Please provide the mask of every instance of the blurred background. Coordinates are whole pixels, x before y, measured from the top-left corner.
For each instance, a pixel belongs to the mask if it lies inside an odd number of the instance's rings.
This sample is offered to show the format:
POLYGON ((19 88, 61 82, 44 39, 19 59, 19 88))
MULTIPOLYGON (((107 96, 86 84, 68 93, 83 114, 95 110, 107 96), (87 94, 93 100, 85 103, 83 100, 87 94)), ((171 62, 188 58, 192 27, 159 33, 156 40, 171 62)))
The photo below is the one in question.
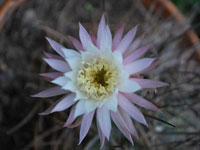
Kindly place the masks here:
POLYGON ((43 51, 54 52, 47 42, 44 37, 47 36, 57 41, 67 47, 73 48, 68 38, 68 34, 78 38, 78 22, 80 21, 89 32, 96 34, 98 23, 104 12, 113 34, 121 24, 125 24, 125 30, 126 32, 135 25, 139 24, 139 29, 137 33, 137 37, 143 34, 144 38, 140 46, 142 46, 148 43, 152 43, 152 47, 145 56, 158 58, 160 63, 156 68, 151 71, 144 74, 145 77, 170 83, 169 87, 158 89, 157 94, 146 91, 140 93, 161 109, 163 113, 157 113, 140 108, 144 113, 149 124, 149 128, 135 122, 140 139, 134 139, 134 148, 125 138, 115 126, 113 125, 110 141, 105 143, 103 150, 194 150, 200 150, 200 51, 200 0, 192 0, 113 0, 0 0, 0 150, 20 150, 24 149, 43 150, 98 150, 100 145, 95 122, 91 127, 88 135, 81 145, 78 146, 79 134, 79 128, 71 129, 63 128, 62 126, 68 115, 68 111, 52 114, 48 116, 39 116, 38 114, 46 109, 47 107, 59 97, 45 99, 33 98, 30 95, 52 86, 37 74, 50 71, 50 68, 41 60, 44 56, 43 51))

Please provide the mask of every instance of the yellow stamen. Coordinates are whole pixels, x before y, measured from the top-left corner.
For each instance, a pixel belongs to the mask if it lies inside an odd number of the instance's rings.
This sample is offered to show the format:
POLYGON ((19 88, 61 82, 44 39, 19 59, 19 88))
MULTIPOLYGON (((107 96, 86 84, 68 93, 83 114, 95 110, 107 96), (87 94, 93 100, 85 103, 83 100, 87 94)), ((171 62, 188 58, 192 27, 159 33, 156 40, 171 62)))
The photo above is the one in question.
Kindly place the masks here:
POLYGON ((106 60, 106 59, 102 57, 100 58, 94 58, 86 62, 83 62, 83 64, 81 68, 78 72, 77 83, 79 86, 81 92, 91 99, 96 100, 103 100, 113 94, 118 84, 119 74, 118 67, 113 65, 111 61, 106 60))

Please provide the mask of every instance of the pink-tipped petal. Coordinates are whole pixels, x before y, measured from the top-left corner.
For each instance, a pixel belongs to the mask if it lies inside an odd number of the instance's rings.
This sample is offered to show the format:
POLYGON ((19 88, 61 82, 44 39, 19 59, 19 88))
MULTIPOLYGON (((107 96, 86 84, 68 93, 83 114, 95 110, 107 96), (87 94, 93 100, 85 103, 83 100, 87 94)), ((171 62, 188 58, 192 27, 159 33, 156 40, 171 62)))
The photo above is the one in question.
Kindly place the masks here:
POLYGON ((77 127, 81 124, 82 120, 82 116, 79 117, 71 124, 66 127, 70 128, 74 128, 77 127))
POLYGON ((80 40, 85 51, 86 49, 87 51, 87 48, 90 40, 91 43, 92 41, 91 39, 90 36, 86 30, 81 24, 80 22, 79 24, 79 34, 80 40))
POLYGON ((138 135, 134 125, 130 117, 124 110, 119 107, 120 112, 124 121, 125 122, 128 129, 131 134, 137 139, 138 139, 138 135))
POLYGON ((125 58, 130 55, 137 49, 141 42, 144 36, 145 35, 143 35, 139 37, 134 41, 133 41, 124 53, 123 57, 124 55, 124 59, 125 58))
POLYGON ((104 51, 111 50, 112 42, 112 36, 109 28, 108 25, 107 25, 104 30, 102 36, 102 38, 100 42, 100 50, 104 51))
POLYGON ((119 51, 123 54, 129 46, 132 41, 134 38, 136 33, 137 27, 138 26, 135 27, 128 32, 121 41, 115 50, 118 51, 119 51))
POLYGON ((104 14, 103 14, 100 22, 98 27, 97 36, 97 46, 99 49, 100 45, 100 40, 101 42, 103 32, 105 27, 106 27, 104 14))
POLYGON ((79 40, 78 40, 75 38, 71 36, 68 36, 68 37, 72 43, 75 48, 80 51, 83 51, 84 50, 82 45, 79 40))
POLYGON ((160 81, 158 81, 146 79, 133 78, 130 80, 132 80, 138 83, 142 88, 147 89, 152 88, 156 88, 161 87, 168 86, 168 84, 160 81))
POLYGON ((59 111, 65 110, 66 109, 70 107, 74 102, 73 103, 74 95, 75 94, 71 94, 69 95, 64 98, 53 103, 48 109, 41 113, 39 114, 42 115, 47 115, 54 112, 59 111))
POLYGON ((118 97, 119 106, 125 111, 134 119, 139 122, 147 126, 147 123, 144 117, 144 116, 139 109, 132 104, 126 97, 121 94, 119 94, 118 97))
POLYGON ((143 54, 147 52, 147 51, 150 47, 150 45, 147 45, 145 46, 141 48, 140 48, 124 59, 123 64, 125 65, 130 63, 141 57, 143 54))
POLYGON ((100 149, 103 148, 105 140, 105 137, 100 127, 97 119, 96 118, 96 122, 99 136, 100 137, 101 145, 100 149))
POLYGON ((70 111, 69 117, 68 118, 64 125, 64 127, 69 127, 74 121, 76 119, 75 114, 75 110, 76 106, 73 106, 70 111))
POLYGON ((34 97, 39 97, 44 98, 51 97, 64 94, 68 92, 67 91, 62 89, 59 87, 52 87, 54 88, 50 88, 44 91, 38 93, 34 95, 31 96, 34 97))
POLYGON ((55 41, 47 37, 46 38, 51 46, 60 56, 64 57, 64 53, 62 52, 62 48, 63 48, 65 47, 55 41))
POLYGON ((121 115, 118 111, 116 112, 112 112, 111 110, 111 117, 114 122, 119 129, 129 141, 133 144, 132 138, 129 132, 128 128, 126 124, 128 123, 126 121, 125 123, 121 115))
POLYGON ((54 79, 63 75, 63 73, 57 72, 51 72, 49 73, 44 73, 40 74, 40 76, 50 79, 54 79))
POLYGON ((115 35, 113 39, 112 46, 112 50, 114 51, 117 47, 121 40, 124 30, 124 25, 121 25, 119 29, 117 30, 115 35))
POLYGON ((92 122, 94 115, 95 111, 93 111, 87 114, 83 115, 82 124, 81 122, 80 134, 79 143, 80 145, 83 139, 84 139, 88 132, 92 122))
POLYGON ((151 65, 155 59, 153 58, 142 58, 144 59, 140 59, 133 62, 124 66, 125 70, 130 74, 137 74, 141 72, 151 65))
POLYGON ((141 72, 142 73, 150 70, 159 64, 158 60, 155 60, 152 64, 141 72))
POLYGON ((43 112, 39 113, 39 115, 49 115, 54 108, 61 100, 57 100, 57 101, 53 103, 50 107, 43 112))
POLYGON ((74 104, 76 102, 73 101, 75 97, 75 94, 70 94, 65 97, 52 109, 51 113, 59 111, 61 111, 65 110, 74 104))
POLYGON ((61 72, 67 72, 71 70, 69 65, 64 61, 56 59, 45 59, 44 57, 45 62, 54 69, 61 72))
POLYGON ((106 137, 109 142, 109 138, 111 130, 111 126, 110 113, 105 107, 100 107, 102 108, 98 108, 97 111, 97 118, 100 128, 105 136, 106 136, 106 137))
POLYGON ((92 42, 96 47, 97 43, 97 39, 94 33, 91 33, 90 36, 92 40, 92 42))
POLYGON ((63 60, 64 59, 60 56, 56 55, 50 53, 44 52, 44 54, 46 57, 52 59, 50 58, 55 59, 63 60))
POLYGON ((133 93, 123 93, 123 95, 124 95, 132 102, 142 107, 152 110, 159 112, 160 112, 160 109, 158 108, 153 104, 142 97, 137 95, 133 93))

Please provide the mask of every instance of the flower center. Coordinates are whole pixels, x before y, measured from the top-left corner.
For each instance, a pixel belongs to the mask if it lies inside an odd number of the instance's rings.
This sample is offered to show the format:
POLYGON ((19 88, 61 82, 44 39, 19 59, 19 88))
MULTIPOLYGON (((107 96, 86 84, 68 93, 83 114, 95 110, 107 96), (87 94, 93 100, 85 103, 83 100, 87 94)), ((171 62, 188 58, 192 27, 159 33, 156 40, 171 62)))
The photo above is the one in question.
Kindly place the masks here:
POLYGON ((113 65, 111 61, 106 60, 106 59, 102 57, 100 58, 95 58, 83 63, 82 67, 78 72, 77 83, 79 86, 81 92, 91 99, 96 100, 103 100, 113 94, 118 84, 119 76, 119 74, 118 67, 113 65))

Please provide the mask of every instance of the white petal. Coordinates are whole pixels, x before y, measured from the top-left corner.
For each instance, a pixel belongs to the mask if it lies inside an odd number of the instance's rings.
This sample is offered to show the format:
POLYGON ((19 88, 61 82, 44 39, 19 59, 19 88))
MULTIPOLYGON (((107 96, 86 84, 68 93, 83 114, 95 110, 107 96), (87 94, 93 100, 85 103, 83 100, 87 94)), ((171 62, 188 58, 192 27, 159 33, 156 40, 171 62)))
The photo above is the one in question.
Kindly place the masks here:
POLYGON ((87 50, 88 42, 91 41, 92 42, 90 35, 88 33, 84 27, 79 23, 79 35, 82 45, 85 50, 87 50))
POLYGON ((76 81, 77 75, 77 71, 69 71, 71 72, 66 72, 64 75, 68 78, 72 80, 74 83, 76 81))
POLYGON ((80 145, 83 139, 84 139, 88 132, 92 122, 94 115, 95 112, 94 111, 88 114, 83 115, 83 118, 81 123, 80 134, 79 143, 80 145))
POLYGON ((105 18, 103 14, 102 17, 98 27, 97 36, 97 46, 99 47, 101 39, 102 39, 102 35, 105 27, 106 26, 105 22, 105 18))
POLYGON ((133 81, 129 79, 125 80, 124 82, 120 83, 119 90, 120 91, 127 93, 130 93, 135 92, 141 89, 140 85, 136 82, 133 81))
POLYGON ((102 51, 104 50, 100 51, 101 53, 101 57, 102 55, 105 59, 109 60, 113 60, 111 61, 115 64, 117 64, 115 61, 115 59, 113 55, 113 52, 109 49, 107 50, 106 50, 102 51))
POLYGON ((100 56, 100 52, 98 48, 95 46, 94 46, 92 42, 88 42, 88 47, 87 51, 83 52, 81 52, 82 60, 83 62, 96 57, 99 56, 100 56))
POLYGON ((116 49, 117 52, 118 50, 122 53, 124 53, 124 52, 128 47, 132 41, 136 33, 137 27, 138 26, 135 27, 128 32, 123 38, 120 42, 116 49))
POLYGON ((98 105, 97 103, 96 103, 92 100, 85 100, 85 107, 86 113, 88 113, 96 109, 98 105))
POLYGON ((104 107, 99 108, 97 109, 97 113, 96 117, 97 115, 97 120, 101 130, 106 137, 108 141, 109 139, 111 130, 111 126, 110 113, 108 109, 104 107))
POLYGON ((123 58, 121 52, 117 51, 114 51, 113 54, 113 56, 117 66, 121 66, 123 61, 123 58))
POLYGON ((70 58, 79 57, 80 58, 81 57, 80 53, 79 53, 72 49, 62 48, 63 53, 64 51, 65 58, 70 58))
POLYGON ((124 121, 123 118, 119 112, 120 111, 114 112, 111 111, 111 117, 113 121, 119 129, 129 141, 133 144, 132 138, 129 132, 128 128, 126 124, 128 123, 124 121))
POLYGON ((80 100, 77 104, 75 110, 75 116, 74 114, 75 118, 85 113, 86 113, 85 104, 85 100, 80 100))
POLYGON ((112 37, 109 27, 108 26, 108 24, 104 30, 103 35, 102 33, 102 38, 100 42, 100 50, 103 51, 111 50, 112 44, 112 37))
POLYGON ((79 99, 85 100, 83 99, 88 99, 87 96, 83 95, 81 92, 77 91, 76 92, 76 98, 75 96, 74 101, 81 100, 79 99))
POLYGON ((76 117, 85 113, 89 113, 97 108, 98 104, 98 103, 93 102, 95 101, 90 100, 86 99, 88 100, 82 100, 82 99, 77 103, 76 107, 75 116, 76 117))
POLYGON ((101 145, 100 149, 102 149, 102 148, 104 145, 105 140, 105 136, 102 131, 98 122, 98 119, 96 119, 96 123, 98 131, 99 137, 100 137, 101 145))
POLYGON ((130 76, 129 73, 122 69, 120 75, 120 81, 121 85, 124 81, 128 80, 129 76, 130 76))
POLYGON ((71 81, 69 81, 66 85, 61 88, 67 90, 68 90, 72 92, 76 92, 77 90, 77 88, 75 84, 71 81))
POLYGON ((118 92, 118 88, 115 92, 116 93, 112 93, 114 94, 104 103, 104 105, 108 110, 111 110, 115 112, 117 111, 118 99, 117 98, 118 92))
MULTIPOLYGON (((95 53, 99 54, 99 50, 90 40, 88 43, 88 49, 87 47, 88 52, 94 53, 97 54, 95 53)), ((84 52, 83 51, 83 53, 84 53, 84 52)))
POLYGON ((52 81, 51 82, 60 86, 62 86, 66 85, 69 80, 70 79, 64 76, 60 76, 62 77, 59 77, 55 79, 52 81))
POLYGON ((66 62, 67 61, 69 65, 72 70, 77 70, 81 65, 81 58, 77 57, 73 58, 66 58, 66 62))
POLYGON ((47 62, 48 65, 54 69, 60 72, 67 72, 71 70, 69 64, 66 62, 62 60, 54 59, 50 59, 44 58, 44 61, 47 62))

